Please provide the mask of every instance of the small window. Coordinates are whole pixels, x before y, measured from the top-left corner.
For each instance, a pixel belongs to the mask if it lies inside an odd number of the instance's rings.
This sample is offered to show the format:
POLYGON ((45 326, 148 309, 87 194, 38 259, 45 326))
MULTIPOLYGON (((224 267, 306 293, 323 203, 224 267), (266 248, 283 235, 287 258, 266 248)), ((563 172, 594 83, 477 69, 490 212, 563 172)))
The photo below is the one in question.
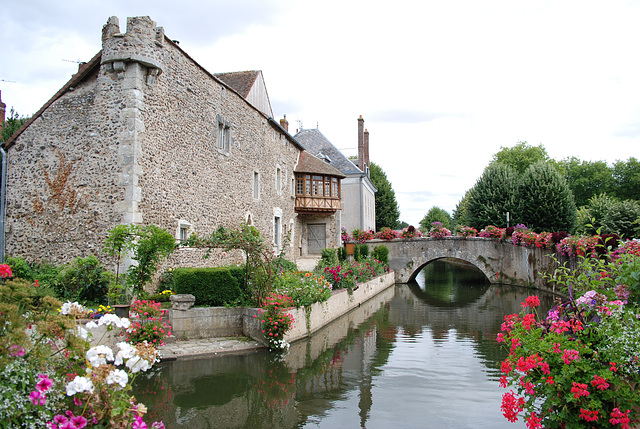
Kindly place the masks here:
POLYGON ((192 226, 188 221, 182 219, 178 221, 178 227, 176 233, 176 239, 183 241, 188 240, 191 234, 193 233, 192 226))
POLYGON ((260 192, 259 179, 259 174, 258 172, 254 172, 253 181, 253 195, 254 199, 259 199, 260 192))
POLYGON ((281 194, 282 188, 282 171, 280 167, 277 167, 276 172, 276 190, 277 194, 281 194))
POLYGON ((217 133, 215 146, 218 151, 229 155, 231 143, 231 129, 230 124, 226 121, 219 115, 216 116, 217 122, 217 133))
POLYGON ((188 233, 188 227, 184 226, 181 226, 180 229, 179 235, 179 239, 182 241, 186 240, 189 238, 188 233))

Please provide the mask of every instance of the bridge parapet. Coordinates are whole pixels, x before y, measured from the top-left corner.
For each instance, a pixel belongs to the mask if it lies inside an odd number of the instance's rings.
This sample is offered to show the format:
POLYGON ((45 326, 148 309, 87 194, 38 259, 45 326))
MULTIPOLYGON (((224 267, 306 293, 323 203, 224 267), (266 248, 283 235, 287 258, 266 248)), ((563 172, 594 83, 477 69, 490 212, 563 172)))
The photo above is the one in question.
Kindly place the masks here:
POLYGON ((549 250, 532 247, 515 246, 509 241, 478 237, 447 237, 443 239, 436 239, 423 237, 410 239, 395 239, 391 241, 375 240, 367 241, 372 246, 383 244, 389 248, 389 266, 395 273, 396 283, 407 283, 414 279, 420 270, 428 263, 441 258, 456 258, 470 263, 479 268, 491 283, 498 283, 547 289, 551 289, 545 280, 543 274, 552 274, 557 267, 557 263, 550 257, 553 253, 549 250))

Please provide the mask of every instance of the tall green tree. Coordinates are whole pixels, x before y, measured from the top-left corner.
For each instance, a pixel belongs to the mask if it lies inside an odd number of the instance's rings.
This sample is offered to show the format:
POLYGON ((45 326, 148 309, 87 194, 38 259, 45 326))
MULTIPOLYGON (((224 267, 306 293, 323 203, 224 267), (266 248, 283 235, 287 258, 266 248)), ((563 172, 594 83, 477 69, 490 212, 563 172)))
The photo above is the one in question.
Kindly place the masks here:
POLYGON ((512 147, 501 147, 501 150, 494 154, 491 162, 509 166, 515 170, 518 175, 522 175, 526 171, 529 166, 541 161, 548 162, 551 160, 546 150, 542 144, 535 146, 531 146, 525 141, 520 141, 512 147))
POLYGON ((469 188, 465 193, 461 200, 459 201, 454 210, 452 216, 452 226, 469 226, 470 222, 468 207, 469 203, 469 195, 471 190, 469 188))
POLYGON ((640 201, 640 162, 635 157, 631 157, 626 161, 616 161, 613 166, 613 174, 615 182, 615 190, 614 195, 621 200, 631 200, 640 201))
POLYGON ((427 213, 420 222, 420 226, 423 231, 430 231, 432 222, 440 222, 445 228, 450 229, 451 227, 451 217, 447 211, 439 207, 433 206, 427 213))
POLYGON ((522 176, 517 191, 517 208, 515 220, 538 232, 545 231, 562 231, 573 232, 576 222, 577 212, 573 196, 564 178, 555 167, 543 161, 540 161, 530 166, 522 176))
POLYGON ((0 137, 0 142, 4 142, 8 140, 29 118, 29 117, 20 116, 12 107, 10 110, 9 116, 6 118, 4 123, 2 126, 2 131, 0 137))
POLYGON ((589 201, 581 210, 576 229, 578 233, 591 235, 599 232, 606 234, 617 234, 625 238, 635 238, 640 237, 640 203, 632 200, 619 200, 606 194, 593 196, 589 201))
POLYGON ((611 194, 616 189, 616 184, 614 180, 613 169, 604 161, 582 161, 575 157, 570 157, 558 163, 559 169, 565 177, 568 185, 573 193, 577 207, 581 207, 588 204, 589 200, 593 197, 603 193, 611 194))
POLYGON ((372 162, 370 166, 370 178, 377 190, 375 197, 376 223, 376 229, 380 230, 385 227, 393 229, 398 229, 400 213, 394 190, 385 173, 380 166, 372 162))
POLYGON ((516 208, 515 197, 517 189, 518 178, 517 174, 510 166, 499 163, 491 163, 485 170, 474 186, 469 192, 468 201, 468 225, 477 229, 481 229, 488 225, 502 226, 506 226, 506 216, 507 212, 514 213, 516 208))

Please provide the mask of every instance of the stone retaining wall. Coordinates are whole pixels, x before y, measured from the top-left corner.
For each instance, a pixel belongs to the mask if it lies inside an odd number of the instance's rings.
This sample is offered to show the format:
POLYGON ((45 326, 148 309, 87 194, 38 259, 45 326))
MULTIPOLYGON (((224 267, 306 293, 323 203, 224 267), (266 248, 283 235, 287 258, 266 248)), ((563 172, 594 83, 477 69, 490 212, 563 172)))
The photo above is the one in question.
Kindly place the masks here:
MULTIPOLYGON (((169 320, 171 324, 173 336, 179 339, 209 338, 245 335, 265 344, 259 319, 259 309, 247 308, 205 307, 207 308, 191 308, 187 310, 169 309, 169 320)), ((324 303, 316 303, 312 305, 307 318, 307 310, 303 308, 290 310, 296 322, 284 338, 290 343, 306 337, 380 293, 395 284, 394 273, 389 273, 362 284, 351 295, 345 290, 337 292, 324 303)))

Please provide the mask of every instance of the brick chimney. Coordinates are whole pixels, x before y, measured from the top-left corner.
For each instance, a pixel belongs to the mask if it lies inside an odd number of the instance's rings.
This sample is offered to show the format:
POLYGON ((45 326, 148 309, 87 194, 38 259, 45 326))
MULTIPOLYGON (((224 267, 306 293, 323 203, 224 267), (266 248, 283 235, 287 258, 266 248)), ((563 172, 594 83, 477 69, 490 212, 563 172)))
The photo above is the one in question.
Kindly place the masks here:
POLYGON ((358 120, 358 166, 364 173, 365 169, 364 167, 365 159, 365 151, 364 146, 365 148, 364 137, 364 120, 361 114, 358 120))
POLYGON ((288 129, 289 123, 286 118, 286 114, 285 114, 283 119, 280 119, 280 124, 283 129, 288 132, 288 129))
POLYGON ((368 169, 370 165, 369 152, 369 133, 367 129, 365 129, 364 134, 364 163, 367 169, 368 169))
POLYGON ((6 104, 2 102, 1 95, 1 90, 0 93, 0 133, 1 133, 5 122, 6 106, 6 104))

